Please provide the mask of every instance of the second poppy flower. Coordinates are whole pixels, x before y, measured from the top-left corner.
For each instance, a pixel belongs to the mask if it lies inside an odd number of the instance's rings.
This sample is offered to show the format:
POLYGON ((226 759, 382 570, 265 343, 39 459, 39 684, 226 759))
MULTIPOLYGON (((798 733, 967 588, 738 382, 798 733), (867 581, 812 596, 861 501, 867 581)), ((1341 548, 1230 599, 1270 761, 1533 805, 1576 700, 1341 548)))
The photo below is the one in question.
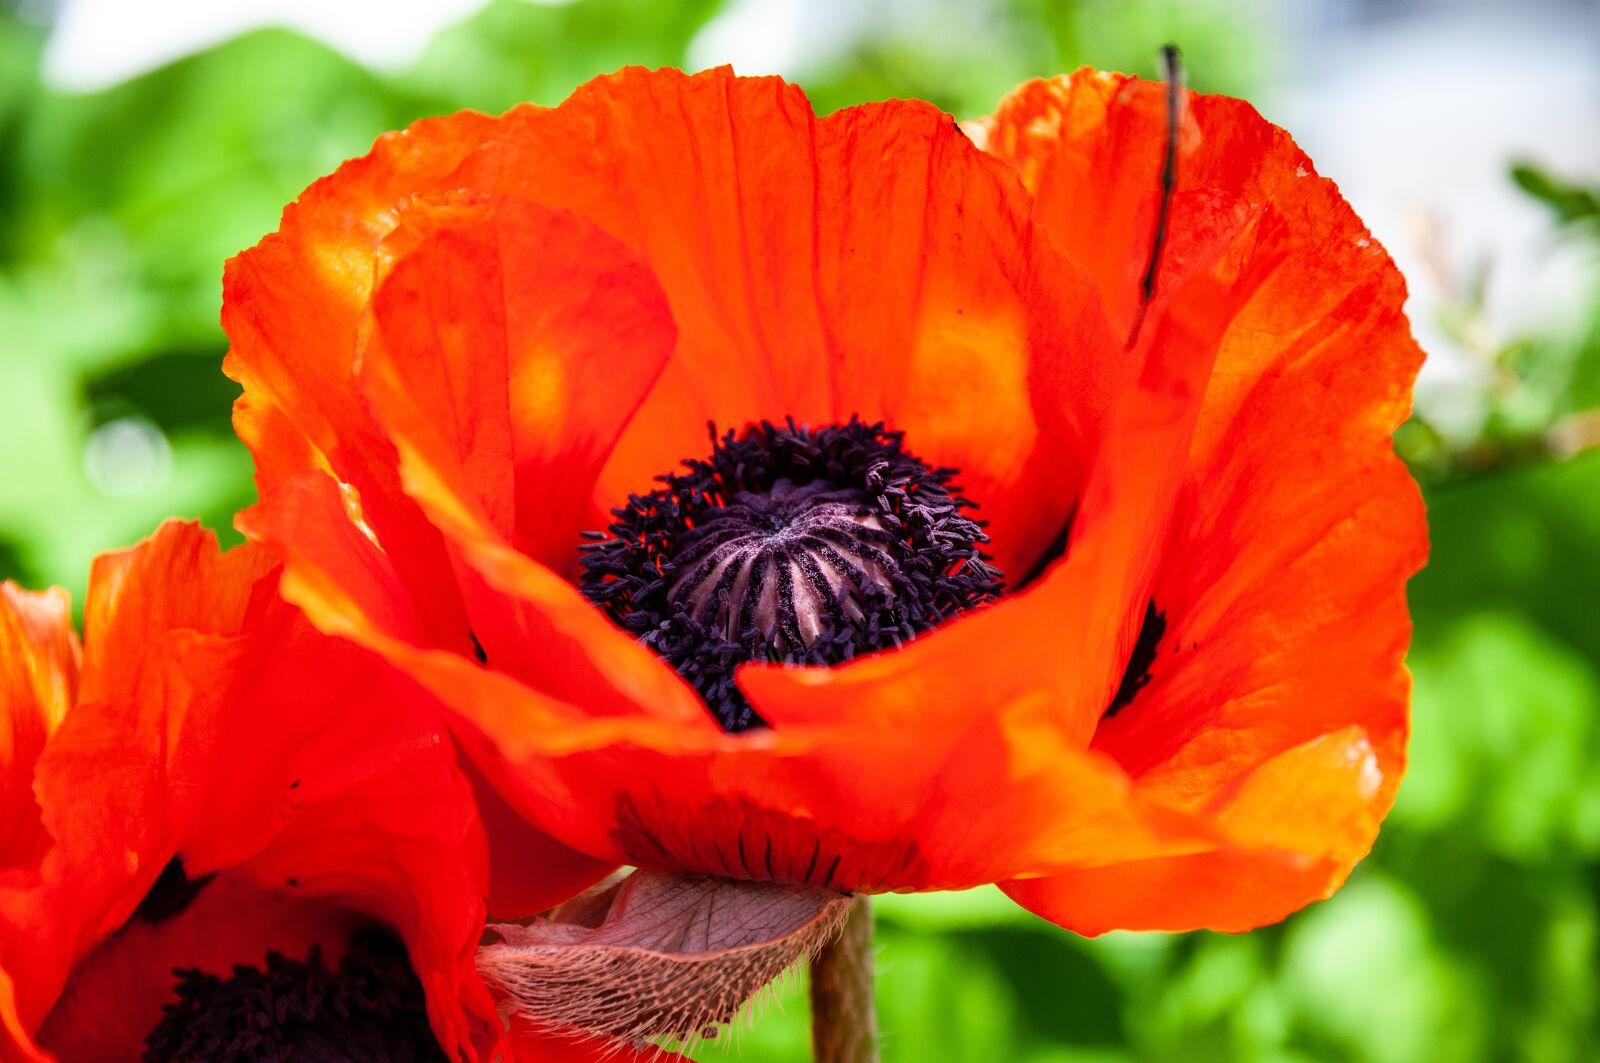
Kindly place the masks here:
MULTIPOLYGON (((366 649, 319 633, 277 593, 278 567, 250 544, 226 553, 197 525, 171 522, 138 547, 98 559, 90 580, 82 651, 64 592, 31 593, 0 583, 0 736, 0 939, 0 1060, 73 1063, 230 1060, 582 1060, 636 1058, 632 1046, 517 1028, 508 1039, 499 1008, 476 969, 491 878, 474 786, 425 691, 366 649)), ((539 908, 567 898, 567 886, 539 873, 540 837, 526 827, 500 860, 501 895, 539 908)))

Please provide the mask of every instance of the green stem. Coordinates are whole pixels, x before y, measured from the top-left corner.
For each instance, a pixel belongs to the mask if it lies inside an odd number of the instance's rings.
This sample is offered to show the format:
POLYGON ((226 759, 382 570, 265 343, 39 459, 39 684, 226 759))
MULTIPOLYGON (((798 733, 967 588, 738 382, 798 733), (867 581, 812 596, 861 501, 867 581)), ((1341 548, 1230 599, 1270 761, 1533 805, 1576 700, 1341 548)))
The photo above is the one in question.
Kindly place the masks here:
POLYGON ((868 897, 858 894, 840 934, 812 960, 810 986, 812 1017, 812 1037, 815 1063, 874 1063, 878 1060, 876 1021, 873 985, 873 921, 868 897))

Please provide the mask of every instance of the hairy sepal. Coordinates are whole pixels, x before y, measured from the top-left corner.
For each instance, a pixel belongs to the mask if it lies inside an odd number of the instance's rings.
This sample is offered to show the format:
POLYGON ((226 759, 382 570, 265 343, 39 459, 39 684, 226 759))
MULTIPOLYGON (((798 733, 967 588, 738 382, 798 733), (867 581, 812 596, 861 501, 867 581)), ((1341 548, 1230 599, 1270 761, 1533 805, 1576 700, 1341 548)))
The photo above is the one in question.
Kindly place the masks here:
POLYGON ((552 1032, 639 1041, 647 1037, 699 1038, 709 1029, 730 1021, 750 998, 799 961, 811 957, 838 934, 855 899, 850 895, 814 886, 744 881, 641 869, 546 914, 529 925, 490 925, 501 940, 478 950, 477 968, 501 999, 511 1022, 552 1032))

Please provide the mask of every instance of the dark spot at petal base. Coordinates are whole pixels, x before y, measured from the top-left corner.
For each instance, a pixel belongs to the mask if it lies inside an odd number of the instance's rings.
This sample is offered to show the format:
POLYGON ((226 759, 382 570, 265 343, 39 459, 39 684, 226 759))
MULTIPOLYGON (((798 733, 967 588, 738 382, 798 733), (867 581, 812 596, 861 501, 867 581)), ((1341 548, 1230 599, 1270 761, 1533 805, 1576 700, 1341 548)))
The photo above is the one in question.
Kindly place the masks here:
POLYGON ((270 952, 263 968, 237 966, 226 980, 197 970, 177 970, 177 1001, 164 1009, 164 1016, 147 1037, 143 1063, 433 1063, 449 1063, 429 1027, 424 992, 410 966, 404 945, 390 933, 370 932, 356 936, 334 971, 327 966, 316 948, 303 963, 270 952))
POLYGON ((1147 605, 1147 609, 1134 647, 1128 661, 1117 691, 1103 718, 1109 718, 1131 703, 1135 697, 1152 679, 1152 668, 1167 627, 1165 614, 1157 609, 1152 599, 1147 605))
POLYGON ((1071 534, 1077 510, 1075 503, 1059 529, 1023 578, 1014 584, 1013 592, 1023 590, 1045 574, 1047 570, 1058 561, 1064 559, 1068 552, 1071 534))
POLYGON ((201 891, 216 876, 209 874, 192 880, 187 874, 180 856, 174 856, 167 864, 135 911, 132 918, 154 925, 162 923, 180 914, 191 905, 201 891))

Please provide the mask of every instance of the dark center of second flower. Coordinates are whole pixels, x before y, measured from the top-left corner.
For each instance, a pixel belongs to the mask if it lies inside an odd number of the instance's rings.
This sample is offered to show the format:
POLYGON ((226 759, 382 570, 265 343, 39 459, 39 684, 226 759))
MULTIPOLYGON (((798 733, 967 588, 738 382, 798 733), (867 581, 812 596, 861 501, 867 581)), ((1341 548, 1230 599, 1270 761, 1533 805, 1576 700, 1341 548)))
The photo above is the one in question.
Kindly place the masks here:
POLYGON ((929 467, 903 449, 901 433, 855 421, 819 429, 766 423, 716 439, 709 459, 683 461, 685 471, 661 475, 662 488, 630 499, 608 531, 583 547, 581 584, 586 594, 670 663, 696 687, 723 728, 737 732, 762 724, 732 680, 735 667, 744 660, 836 665, 861 653, 898 645, 964 609, 998 596, 1004 579, 979 550, 987 537, 952 481, 956 470, 929 467))
POLYGON ((270 952, 263 967, 237 967, 225 978, 195 970, 177 970, 177 1001, 165 1007, 163 1018, 146 1038, 144 1063, 279 1063, 290 1059, 302 1063, 446 1063, 447 1057, 436 1041, 428 1021, 424 991, 410 965, 404 945, 390 933, 375 930, 355 936, 336 967, 328 967, 315 947, 303 962, 270 952))

